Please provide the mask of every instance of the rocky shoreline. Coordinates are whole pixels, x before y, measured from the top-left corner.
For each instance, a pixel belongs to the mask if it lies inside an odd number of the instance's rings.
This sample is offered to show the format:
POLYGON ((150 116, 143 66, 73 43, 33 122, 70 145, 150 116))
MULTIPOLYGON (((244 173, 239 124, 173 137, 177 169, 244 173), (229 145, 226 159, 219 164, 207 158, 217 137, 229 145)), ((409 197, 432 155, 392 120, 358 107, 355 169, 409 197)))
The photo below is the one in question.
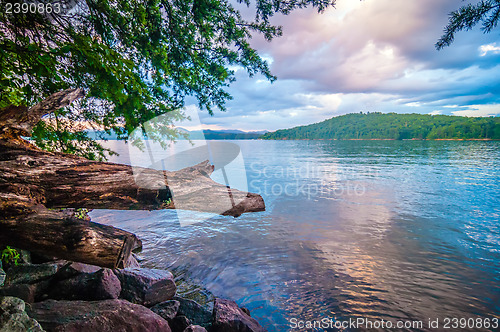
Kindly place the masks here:
POLYGON ((245 308, 241 308, 232 300, 213 298, 198 302, 182 296, 177 296, 177 286, 173 275, 169 271, 141 267, 134 257, 128 268, 113 270, 96 266, 61 260, 38 262, 26 262, 3 269, 0 264, 0 332, 42 331, 73 332, 87 331, 188 332, 244 332, 265 331, 245 308))

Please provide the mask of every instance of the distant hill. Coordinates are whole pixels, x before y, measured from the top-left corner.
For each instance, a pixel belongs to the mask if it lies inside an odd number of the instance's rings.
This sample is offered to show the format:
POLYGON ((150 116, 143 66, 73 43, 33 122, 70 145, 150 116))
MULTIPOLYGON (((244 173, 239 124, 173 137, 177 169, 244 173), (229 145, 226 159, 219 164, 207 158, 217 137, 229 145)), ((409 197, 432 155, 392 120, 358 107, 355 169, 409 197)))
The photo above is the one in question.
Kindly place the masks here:
POLYGON ((467 117, 440 115, 378 113, 355 113, 334 117, 319 123, 271 132, 264 135, 260 139, 394 139, 398 140, 405 139, 500 139, 500 117, 467 117))
POLYGON ((194 140, 202 139, 204 138, 208 140, 231 140, 252 139, 256 139, 266 133, 264 132, 246 132, 238 130, 202 130, 204 131, 198 130, 200 131, 189 131, 189 139, 194 140))
MULTIPOLYGON (((190 131, 183 128, 179 128, 180 131, 189 135, 189 139, 194 140, 208 139, 209 140, 230 140, 253 139, 257 139, 268 131, 262 131, 246 132, 239 130, 204 130, 190 131)), ((117 136, 114 134, 108 134, 103 131, 97 131, 90 130, 86 131, 88 136, 93 139, 99 139, 116 140, 117 136)), ((183 139, 181 136, 179 139, 183 139)))

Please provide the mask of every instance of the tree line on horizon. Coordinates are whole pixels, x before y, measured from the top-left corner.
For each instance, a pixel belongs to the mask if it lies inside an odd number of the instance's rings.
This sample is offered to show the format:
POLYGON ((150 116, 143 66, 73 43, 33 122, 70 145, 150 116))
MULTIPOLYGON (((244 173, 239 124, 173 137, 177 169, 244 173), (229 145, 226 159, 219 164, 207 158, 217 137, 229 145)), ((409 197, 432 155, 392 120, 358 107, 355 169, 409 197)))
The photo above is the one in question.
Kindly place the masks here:
POLYGON ((375 112, 371 113, 355 113, 334 117, 321 122, 309 125, 280 130, 265 134, 259 138, 263 139, 363 139, 393 139, 397 140, 412 139, 500 139, 500 117, 469 117, 442 115, 385 113, 375 112))

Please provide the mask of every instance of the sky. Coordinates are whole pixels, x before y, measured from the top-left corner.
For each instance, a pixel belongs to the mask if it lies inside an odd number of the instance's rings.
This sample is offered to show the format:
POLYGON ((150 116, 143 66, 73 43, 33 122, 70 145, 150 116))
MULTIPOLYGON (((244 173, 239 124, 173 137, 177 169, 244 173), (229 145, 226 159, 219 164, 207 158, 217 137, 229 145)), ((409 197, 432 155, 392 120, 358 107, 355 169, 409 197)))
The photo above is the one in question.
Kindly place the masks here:
POLYGON ((438 52, 434 46, 448 20, 448 14, 466 2, 454 0, 337 0, 337 5, 320 14, 312 8, 298 10, 287 16, 273 17, 273 23, 283 26, 283 36, 268 42, 258 35, 251 39, 251 44, 270 64, 271 72, 279 78, 271 84, 261 76, 248 77, 243 69, 236 69, 236 81, 228 90, 235 98, 227 103, 228 112, 216 112, 214 117, 200 111, 200 118, 204 128, 214 129, 267 130, 271 131, 314 123, 336 116, 356 112, 384 112, 460 115, 465 116, 500 116, 500 50, 499 29, 485 35, 478 27, 471 31, 458 33, 454 44, 438 52))

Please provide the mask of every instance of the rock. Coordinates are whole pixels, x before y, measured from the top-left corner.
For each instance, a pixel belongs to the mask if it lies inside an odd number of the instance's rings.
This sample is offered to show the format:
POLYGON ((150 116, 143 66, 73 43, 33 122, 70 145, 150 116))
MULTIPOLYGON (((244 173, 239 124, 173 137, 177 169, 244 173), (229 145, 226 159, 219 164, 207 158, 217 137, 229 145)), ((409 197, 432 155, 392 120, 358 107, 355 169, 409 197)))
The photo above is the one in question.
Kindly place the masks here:
POLYGON ((139 263, 133 254, 131 255, 130 255, 126 263, 125 262, 125 267, 128 268, 140 268, 140 264, 139 263))
POLYGON ((187 327, 183 332, 207 332, 207 330, 205 328, 198 325, 191 325, 187 327))
POLYGON ((82 273, 71 278, 59 281, 51 286, 51 290, 48 294, 48 298, 59 300, 83 300, 90 301, 110 299, 116 299, 119 297, 121 290, 121 283, 117 276, 109 269, 102 269, 94 273, 82 273))
POLYGON ((154 305, 171 299, 175 296, 176 290, 176 286, 172 274, 168 271, 156 269, 136 268, 125 268, 127 269, 117 270, 115 272, 121 282, 122 291, 119 297, 134 303, 142 304, 149 307, 154 305))
POLYGON ((33 332, 43 332, 42 328, 38 322, 27 315, 25 311, 25 303, 21 299, 14 297, 0 297, 0 332, 22 332, 26 331, 33 332))
POLYGON ((37 295, 38 288, 36 284, 15 284, 9 285, 0 288, 0 296, 7 296, 19 298, 26 302, 31 303, 35 302, 37 295))
POLYGON ((177 316, 169 322, 172 332, 183 332, 187 327, 191 325, 190 321, 187 317, 183 315, 178 315, 180 316, 177 316))
POLYGON ((60 261, 56 262, 47 263, 39 264, 22 264, 15 266, 10 267, 7 272, 7 276, 5 282, 6 285, 17 284, 30 284, 34 283, 51 278, 57 273, 60 267, 64 265, 64 261, 60 261))
MULTIPOLYGON (((193 284, 191 280, 187 280, 181 277, 176 279, 177 293, 181 297, 196 301, 200 305, 204 306, 211 311, 213 311, 213 304, 215 300, 215 296, 209 291, 201 287, 197 284, 193 284)), ((207 274, 210 269, 211 268, 207 268, 207 274)))
POLYGON ((213 314, 213 310, 211 310, 203 306, 192 300, 179 297, 174 297, 174 300, 179 301, 180 303, 178 314, 188 317, 192 324, 196 325, 200 325, 204 327, 210 327, 212 323, 213 314))
POLYGON ((163 318, 169 321, 173 319, 177 314, 180 306, 180 302, 175 300, 170 300, 168 301, 162 302, 157 304, 150 308, 152 311, 159 315, 163 318))
POLYGON ((150 310, 140 305, 133 304, 127 301, 118 299, 113 300, 95 301, 61 301, 49 300, 32 304, 25 309, 29 315, 40 323, 45 330, 52 331, 76 332, 85 331, 116 331, 139 332, 147 331, 150 332, 171 332, 168 322, 150 310))
POLYGON ((250 311, 250 310, 244 307, 240 307, 241 310, 249 316, 251 316, 250 311))
POLYGON ((260 331, 258 332, 266 331, 257 321, 248 315, 242 310, 238 306, 234 301, 216 298, 214 306, 214 322, 212 331, 217 332, 253 332, 260 331))
POLYGON ((55 278, 60 279, 66 279, 84 273, 91 274, 89 273, 94 273, 102 269, 100 268, 102 267, 76 262, 67 262, 64 266, 60 268, 60 269, 55 277, 55 278))

